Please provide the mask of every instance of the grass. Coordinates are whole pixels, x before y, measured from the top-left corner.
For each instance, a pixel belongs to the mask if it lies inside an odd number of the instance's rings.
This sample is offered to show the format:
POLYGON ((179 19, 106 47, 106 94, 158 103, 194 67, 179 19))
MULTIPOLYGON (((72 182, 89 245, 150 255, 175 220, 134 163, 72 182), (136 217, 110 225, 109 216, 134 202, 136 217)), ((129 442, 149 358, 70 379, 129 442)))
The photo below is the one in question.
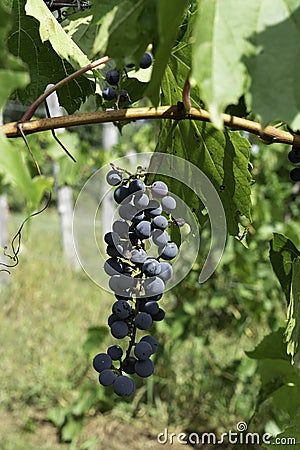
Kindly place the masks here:
MULTIPOLYGON (((2 368, 0 373, 1 393, 0 408, 10 410, 18 429, 13 430, 14 440, 14 449, 18 448, 15 438, 26 429, 31 404, 40 412, 58 403, 67 403, 75 395, 74 388, 86 374, 90 377, 94 376, 90 367, 91 363, 82 350, 89 326, 105 324, 111 305, 111 297, 90 281, 84 273, 75 273, 64 264, 60 243, 59 220, 55 211, 48 211, 32 220, 28 237, 23 237, 19 264, 10 274, 10 285, 1 288, 0 329, 0 355, 2 368)), ((0 441, 4 442, 7 438, 7 427, 2 423, 0 427, 0 441)), ((12 235, 17 228, 19 219, 13 216, 11 222, 12 235)), ((8 443, 5 448, 10 449, 8 443)))

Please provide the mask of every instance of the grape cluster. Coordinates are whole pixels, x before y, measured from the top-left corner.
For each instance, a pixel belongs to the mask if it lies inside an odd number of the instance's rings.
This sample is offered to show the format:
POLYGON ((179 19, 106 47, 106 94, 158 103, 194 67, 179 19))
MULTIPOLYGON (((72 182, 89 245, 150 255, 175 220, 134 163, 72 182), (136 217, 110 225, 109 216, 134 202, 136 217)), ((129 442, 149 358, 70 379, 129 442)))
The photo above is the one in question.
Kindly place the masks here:
MULTIPOLYGON (((123 89, 119 89, 119 86, 121 78, 122 71, 115 69, 111 69, 106 72, 105 79, 109 86, 103 89, 102 94, 104 100, 109 101, 115 100, 121 103, 128 101, 130 102, 130 98, 128 92, 123 89)), ((142 69, 146 69, 151 66, 153 61, 153 56, 149 51, 145 52, 140 61, 139 66, 142 69)), ((134 64, 129 64, 125 67, 131 68, 134 67, 134 64)), ((126 69, 123 69, 125 72, 126 74, 126 69)))
MULTIPOLYGON (((299 164, 300 162, 300 148, 295 146, 292 146, 292 150, 288 153, 288 157, 289 161, 293 164, 299 164)), ((291 180, 295 182, 300 181, 300 169, 298 166, 290 171, 290 176, 291 180)))
POLYGON ((179 251, 176 243, 170 241, 168 230, 170 223, 175 222, 177 226, 181 226, 185 223, 184 219, 174 219, 172 215, 176 207, 176 200, 168 194, 168 187, 163 181, 157 181, 148 187, 143 180, 145 174, 140 171, 133 175, 119 169, 114 168, 108 172, 106 179, 109 185, 115 186, 114 199, 119 206, 118 210, 119 218, 112 224, 112 230, 104 235, 108 258, 104 264, 104 271, 109 277, 109 286, 114 294, 116 299, 112 306, 112 312, 108 319, 108 323, 112 336, 117 339, 129 339, 126 351, 119 345, 113 345, 108 348, 107 352, 96 355, 93 361, 94 368, 99 374, 99 383, 105 386, 113 386, 114 392, 120 396, 129 396, 135 392, 135 381, 127 375, 137 375, 144 378, 150 376, 154 371, 154 365, 151 357, 157 350, 158 342, 150 333, 138 339, 138 334, 149 330, 154 322, 164 320, 165 312, 161 307, 159 302, 163 295, 166 284, 173 274, 173 269, 169 261, 173 260, 179 251), (153 249, 156 257, 147 255, 148 248, 153 249))

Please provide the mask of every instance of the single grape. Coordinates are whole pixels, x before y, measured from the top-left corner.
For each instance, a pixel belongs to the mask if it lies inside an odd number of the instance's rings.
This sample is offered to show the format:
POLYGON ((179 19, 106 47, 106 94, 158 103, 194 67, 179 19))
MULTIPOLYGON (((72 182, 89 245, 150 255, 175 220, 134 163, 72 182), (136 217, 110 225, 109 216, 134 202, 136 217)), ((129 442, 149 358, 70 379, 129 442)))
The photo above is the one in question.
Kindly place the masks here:
POLYGON ((292 149, 288 154, 288 158, 291 163, 296 164, 300 163, 300 155, 297 156, 296 151, 295 153, 292 149))
POLYGON ((119 204, 120 204, 127 199, 130 201, 131 197, 129 190, 127 186, 123 184, 119 185, 114 192, 114 200, 119 204))
POLYGON ((143 181, 138 179, 135 179, 131 181, 128 187, 129 188, 129 192, 132 194, 139 191, 145 192, 146 191, 146 187, 143 181))
POLYGON ((170 260, 174 258, 175 258, 178 253, 178 249, 177 245, 173 242, 169 242, 163 247, 159 253, 161 258, 165 260, 170 260))
POLYGON ((153 61, 153 57, 151 53, 149 52, 145 52, 140 61, 139 65, 141 69, 145 69, 149 68, 152 64, 153 61))
POLYGON ((99 376, 99 382, 104 386, 109 386, 113 384, 116 378, 116 374, 110 369, 106 369, 102 371, 99 376))
POLYGON ((300 181, 300 168, 295 168, 290 171, 290 176, 291 180, 295 182, 300 181))
POLYGON ((153 360, 147 359, 145 360, 138 360, 135 364, 135 371, 137 374, 138 375, 142 377, 147 377, 154 373, 154 365, 152 361, 153 360))
POLYGON ((113 169, 114 170, 111 170, 107 173, 106 178, 107 183, 112 186, 116 186, 120 184, 122 181, 122 177, 121 173, 113 169))
POLYGON ((135 216, 130 220, 135 224, 136 224, 144 220, 145 219, 145 215, 143 211, 138 212, 140 213, 135 214, 135 216))
POLYGON ((154 243, 155 244, 159 247, 165 246, 168 242, 169 238, 169 236, 166 230, 162 230, 156 229, 152 232, 152 239, 154 243))
POLYGON ((141 342, 143 341, 147 342, 151 345, 152 349, 152 353, 155 353, 157 350, 158 346, 158 342, 155 338, 150 335, 146 335, 141 338, 141 342))
POLYGON ((147 253, 142 249, 133 249, 131 253, 131 259, 130 257, 131 262, 138 264, 143 264, 147 257, 147 253))
POLYGON ((161 203, 162 208, 165 212, 170 213, 176 209, 176 202, 174 198, 170 196, 165 196, 167 197, 162 198, 161 203))
POLYGON ((136 280, 128 274, 118 274, 112 276, 109 281, 109 286, 112 291, 120 294, 124 294, 124 291, 127 291, 131 289, 135 286, 136 280))
POLYGON ((122 204, 119 208, 118 212, 120 217, 123 219, 131 221, 134 216, 139 212, 135 206, 131 204, 122 204))
POLYGON ((122 103, 128 101, 130 102, 131 101, 129 95, 127 91, 123 89, 121 89, 119 95, 119 102, 122 103))
POLYGON ((152 352, 152 348, 150 344, 148 342, 144 341, 141 341, 135 345, 134 352, 135 356, 139 359, 137 360, 145 360, 149 358, 151 356, 152 352))
POLYGON ((117 316, 115 314, 111 314, 108 318, 108 325, 111 329, 112 324, 117 321, 119 320, 117 316))
POLYGON ((113 314, 115 314, 119 319, 124 320, 126 319, 131 315, 132 309, 128 302, 125 300, 119 300, 113 304, 112 309, 113 314))
POLYGON ((120 242, 120 237, 117 233, 113 232, 107 232, 104 236, 104 240, 107 244, 111 246, 113 245, 115 246, 119 244, 120 242))
POLYGON ((168 226, 168 220, 163 216, 159 215, 159 216, 154 217, 152 222, 155 229, 156 228, 161 230, 165 230, 168 226))
POLYGON ((130 378, 124 375, 119 375, 115 380, 113 384, 114 392, 118 395, 123 397, 125 396, 129 396, 133 394, 135 390, 135 385, 134 381, 130 378))
POLYGON ((144 209, 148 207, 149 203, 149 197, 145 194, 141 192, 143 191, 137 191, 142 193, 141 194, 140 196, 137 192, 134 196, 133 202, 136 207, 142 209, 144 209))
POLYGON ((171 265, 169 263, 165 262, 160 262, 161 270, 161 271, 158 275, 158 277, 162 279, 165 282, 172 278, 173 274, 173 269, 171 265))
POLYGON ((135 357, 129 356, 131 357, 126 358, 123 362, 123 366, 122 366, 125 373, 130 374, 134 374, 135 372, 135 364, 137 360, 135 357))
POLYGON ((107 87, 103 89, 102 94, 104 100, 109 101, 116 99, 118 95, 116 90, 114 88, 110 87, 107 87))
POLYGON ((122 256, 124 250, 122 245, 118 244, 119 245, 108 245, 106 249, 106 252, 110 257, 115 258, 122 256))
POLYGON ((168 187, 164 182, 160 181, 157 181, 153 183, 150 190, 153 197, 157 198, 161 198, 167 195, 168 193, 168 187))
POLYGON ((123 355, 123 351, 121 347, 117 345, 113 345, 109 347, 108 348, 107 353, 111 358, 113 360, 117 360, 121 359, 123 355))
POLYGON ((140 221, 136 226, 135 232, 139 239, 146 239, 150 237, 152 229, 151 228, 151 223, 148 221, 140 221))
POLYGON ((177 218, 175 221, 178 227, 180 227, 184 226, 186 222, 185 223, 185 219, 181 218, 177 218))
POLYGON ((138 329, 145 330, 149 329, 153 323, 151 315, 147 313, 143 312, 140 312, 136 315, 135 320, 135 324, 138 329))
POLYGON ((292 149, 291 151, 298 157, 300 157, 300 147, 298 147, 294 145, 293 144, 292 149))
POLYGON ((128 238, 129 226, 129 224, 124 220, 118 220, 114 222, 112 226, 113 231, 118 234, 121 238, 128 238))
POLYGON ((112 70, 108 70, 105 76, 105 78, 108 84, 113 85, 117 85, 119 81, 120 77, 120 73, 119 71, 115 69, 110 69, 112 70))
POLYGON ((127 323, 123 321, 119 320, 116 321, 111 324, 111 333, 113 336, 114 337, 118 339, 122 339, 127 336, 129 331, 127 323))
POLYGON ((152 276, 159 275, 161 271, 161 269, 160 262, 153 258, 149 258, 148 260, 147 258, 142 267, 142 269, 143 273, 147 276, 152 276))
POLYGON ((152 296, 163 293, 165 288, 165 285, 162 279, 157 276, 146 279, 144 282, 144 288, 145 294, 148 298, 148 296, 152 296))
POLYGON ((159 202, 155 200, 150 200, 148 205, 145 211, 146 218, 151 219, 162 214, 162 208, 159 202))
POLYGON ((118 274, 123 272, 123 264, 119 259, 113 258, 109 258, 104 264, 104 269, 105 273, 111 276, 118 274))
POLYGON ((159 307, 158 303, 154 301, 149 301, 151 302, 146 302, 145 307, 145 312, 149 313, 152 317, 156 315, 159 311, 159 307))
POLYGON ((108 354, 104 353, 100 353, 96 355, 93 360, 93 366, 96 371, 100 373, 102 371, 106 369, 110 369, 112 366, 112 360, 110 356, 108 354))
POLYGON ((162 321, 165 317, 165 311, 161 308, 160 307, 157 313, 152 315, 152 319, 155 321, 162 321))

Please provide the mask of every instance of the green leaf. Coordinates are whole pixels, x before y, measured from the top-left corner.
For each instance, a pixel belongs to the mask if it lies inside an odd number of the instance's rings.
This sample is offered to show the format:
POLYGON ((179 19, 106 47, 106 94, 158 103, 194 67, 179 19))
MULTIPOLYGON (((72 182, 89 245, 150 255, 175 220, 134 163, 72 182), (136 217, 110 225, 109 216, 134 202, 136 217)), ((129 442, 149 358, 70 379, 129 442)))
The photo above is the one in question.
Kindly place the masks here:
POLYGON ((156 33, 156 1, 148 2, 145 0, 125 0, 121 2, 113 2, 111 6, 104 5, 104 14, 100 13, 98 23, 102 23, 94 43, 94 54, 107 54, 115 60, 118 67, 123 67, 127 64, 132 63, 138 63, 147 46, 155 39, 156 33))
MULTIPOLYGON (((194 31, 194 38, 192 68, 192 76, 194 81, 200 87, 201 97, 208 106, 213 121, 218 127, 222 126, 221 114, 229 104, 237 104, 244 92, 247 80, 247 74, 244 57, 254 52, 254 48, 248 38, 251 32, 255 29, 261 2, 257 0, 248 1, 242 0, 203 0, 200 6, 197 20, 194 31)), ((274 9, 274 1, 271 8, 274 9)))
MULTIPOLYGON (((18 90, 17 96, 20 101, 24 103, 35 99, 44 92, 47 85, 51 83, 56 83, 70 74, 75 70, 71 63, 77 66, 86 64, 88 60, 75 44, 70 39, 57 23, 42 0, 34 2, 29 2, 29 11, 38 16, 42 23, 41 28, 39 21, 32 16, 26 15, 25 8, 25 0, 14 0, 12 9, 13 25, 12 29, 8 38, 8 47, 10 52, 22 60, 28 67, 31 81, 25 90, 18 90), (44 40, 50 38, 56 50, 54 50, 49 40, 42 41, 40 34, 40 28, 44 40), (59 37, 52 37, 53 33, 59 37), (59 32, 57 26, 61 29, 59 32)), ((89 80, 84 76, 80 76, 61 88, 58 92, 60 104, 65 107, 70 114, 74 113, 85 100, 87 96, 94 93, 95 88, 94 83, 89 80)))
POLYGON ((285 334, 285 340, 287 343, 287 352, 291 357, 292 363, 294 363, 294 357, 298 349, 299 339, 300 317, 300 258, 298 257, 293 260, 292 265, 292 276, 291 287, 290 300, 288 308, 287 317, 287 322, 285 334))
POLYGON ((189 3, 187 0, 173 0, 171 8, 169 0, 159 0, 157 8, 158 43, 155 49, 155 60, 150 84, 146 94, 151 98, 154 105, 157 106, 159 102, 159 94, 161 82, 177 35, 181 24, 183 15, 189 3))
POLYGON ((290 299, 290 294, 292 279, 292 263, 294 259, 300 256, 300 253, 293 243, 285 236, 281 234, 273 233, 273 238, 270 242, 270 260, 274 271, 278 279, 286 297, 287 303, 289 303, 290 299))
POLYGON ((25 159, 20 150, 12 146, 8 140, 0 132, 0 165, 1 171, 5 176, 6 179, 15 183, 24 195, 27 201, 27 206, 29 211, 35 210, 39 204, 45 191, 50 191, 53 182, 43 176, 36 177, 32 179, 25 159))
MULTIPOLYGON (((250 76, 248 92, 246 98, 247 103, 258 117, 264 124, 280 119, 286 121, 293 129, 300 129, 300 111, 299 74, 300 68, 299 49, 298 45, 300 28, 300 13, 299 2, 295 0, 267 0, 259 3, 259 14, 257 25, 249 35, 248 40, 255 44, 257 48, 257 53, 251 56, 245 54, 242 59, 247 68, 250 76)), ((242 18, 248 18, 249 9, 242 18)), ((240 2, 247 4, 248 8, 253 2, 240 2)))
POLYGON ((280 328, 276 331, 271 333, 263 338, 263 340, 258 344, 254 350, 245 352, 247 356, 253 359, 276 359, 287 360, 289 359, 286 353, 286 347, 284 343, 284 328, 280 328))

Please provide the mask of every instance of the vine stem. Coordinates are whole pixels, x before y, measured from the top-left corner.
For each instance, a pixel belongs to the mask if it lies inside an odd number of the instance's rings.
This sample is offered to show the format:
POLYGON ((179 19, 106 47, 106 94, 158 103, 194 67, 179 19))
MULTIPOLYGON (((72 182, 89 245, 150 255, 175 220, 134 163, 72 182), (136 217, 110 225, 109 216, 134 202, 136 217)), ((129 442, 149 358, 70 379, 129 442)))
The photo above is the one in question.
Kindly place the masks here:
MULTIPOLYGON (((209 112, 205 110, 191 107, 187 113, 180 106, 174 105, 168 106, 120 109, 121 110, 108 110, 104 111, 49 118, 22 121, 22 131, 26 134, 30 134, 43 131, 82 125, 111 122, 132 121, 149 119, 197 120, 196 121, 212 122, 209 112)), ((263 129, 260 123, 223 113, 222 118, 225 126, 235 129, 245 131, 258 136, 264 143, 281 143, 293 145, 300 147, 300 135, 294 135, 291 133, 272 126, 268 126, 263 129)), ((8 138, 15 138, 21 136, 18 127, 19 122, 12 122, 3 125, 0 129, 8 138)), ((27 117, 34 104, 41 98, 57 89, 57 84, 54 87, 32 104, 23 117, 27 117)), ((108 58, 106 57, 98 61, 107 62, 108 58)))
POLYGON ((94 61, 86 66, 76 71, 60 81, 56 84, 50 88, 33 102, 23 116, 20 121, 22 123, 27 121, 31 119, 34 114, 36 110, 45 100, 49 95, 56 91, 67 83, 71 81, 77 77, 97 67, 110 61, 112 59, 107 56, 106 56, 94 61))

